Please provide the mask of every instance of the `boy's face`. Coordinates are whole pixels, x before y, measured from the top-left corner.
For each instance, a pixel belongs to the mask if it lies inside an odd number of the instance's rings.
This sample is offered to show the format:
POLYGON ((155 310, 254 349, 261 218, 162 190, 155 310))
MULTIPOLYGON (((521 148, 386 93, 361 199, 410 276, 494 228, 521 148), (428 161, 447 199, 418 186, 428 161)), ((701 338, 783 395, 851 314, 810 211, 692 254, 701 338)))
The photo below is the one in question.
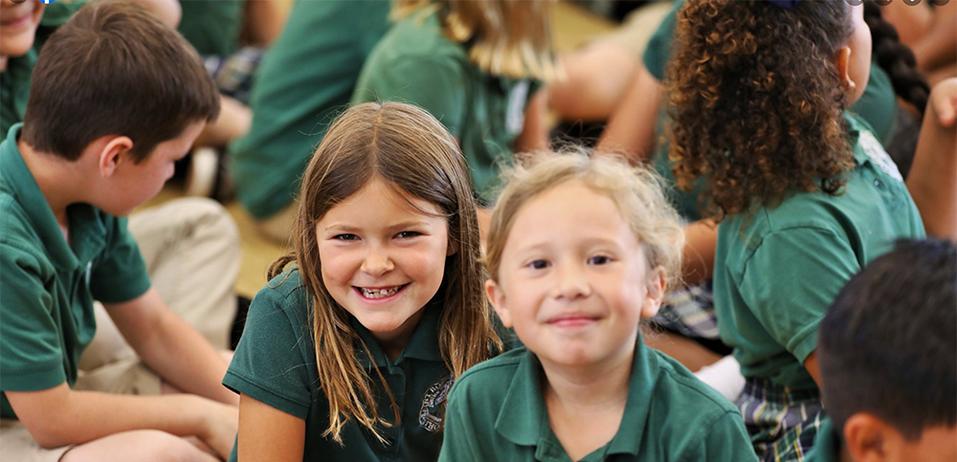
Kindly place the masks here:
POLYGON ((162 188, 167 180, 174 175, 174 163, 187 155, 194 141, 206 125, 204 121, 189 124, 178 137, 159 143, 145 159, 137 164, 127 154, 123 154, 111 179, 110 196, 104 200, 104 204, 96 204, 109 213, 119 216, 127 215, 136 207, 155 196, 162 188))
POLYGON ((486 285, 489 297, 505 325, 514 329, 520 339, 543 363, 577 367, 616 363, 629 357, 633 350, 642 313, 653 313, 660 303, 663 281, 659 270, 649 271, 642 246, 610 197, 594 191, 579 181, 573 180, 559 185, 534 197, 522 206, 516 215, 503 250, 497 283, 489 280, 486 285))
POLYGON ((15 2, 11 0, 0 0, 0 57, 14 57, 21 56, 27 53, 33 45, 36 30, 45 6, 38 1, 30 0, 15 2))

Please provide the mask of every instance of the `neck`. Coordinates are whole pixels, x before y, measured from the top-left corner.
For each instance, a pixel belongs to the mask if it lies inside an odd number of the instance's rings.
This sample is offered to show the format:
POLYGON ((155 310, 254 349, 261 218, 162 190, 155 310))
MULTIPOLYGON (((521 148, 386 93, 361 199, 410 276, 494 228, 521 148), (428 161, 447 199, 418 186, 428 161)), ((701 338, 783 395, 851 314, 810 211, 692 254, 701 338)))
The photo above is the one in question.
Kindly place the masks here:
POLYGON ((8 57, 6 56, 0 56, 0 73, 2 73, 6 69, 8 61, 8 57))
POLYGON ((81 171, 79 163, 70 161, 50 154, 38 151, 21 139, 17 143, 18 148, 27 167, 33 176, 40 190, 54 214, 58 223, 64 228, 69 227, 66 212, 67 207, 73 203, 82 202, 85 195, 82 181, 86 174, 81 171))
POLYGON ((616 409, 623 410, 627 399, 634 352, 634 342, 627 347, 627 352, 623 352, 606 361, 586 366, 569 366, 542 362, 546 383, 544 387, 546 403, 549 407, 558 406, 571 411, 586 413, 616 409))

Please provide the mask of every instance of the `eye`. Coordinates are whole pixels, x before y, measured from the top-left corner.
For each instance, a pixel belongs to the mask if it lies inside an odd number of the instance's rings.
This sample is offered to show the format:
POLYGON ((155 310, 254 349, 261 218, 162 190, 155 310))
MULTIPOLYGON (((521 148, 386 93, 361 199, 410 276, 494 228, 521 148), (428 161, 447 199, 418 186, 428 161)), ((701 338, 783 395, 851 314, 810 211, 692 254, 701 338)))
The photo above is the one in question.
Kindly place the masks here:
POLYGON ((612 262, 612 258, 608 256, 604 255, 596 255, 588 258, 587 263, 591 265, 604 265, 612 262))
POLYGON ((550 266, 550 262, 546 260, 542 259, 537 259, 529 262, 524 266, 532 269, 539 270, 544 269, 550 266))
POLYGON ((343 234, 339 234, 332 236, 331 240, 348 241, 356 241, 360 239, 357 235, 349 233, 341 233, 343 234))
POLYGON ((409 239, 421 236, 422 234, 421 232, 415 231, 403 231, 398 233, 397 233, 395 237, 401 239, 409 239))

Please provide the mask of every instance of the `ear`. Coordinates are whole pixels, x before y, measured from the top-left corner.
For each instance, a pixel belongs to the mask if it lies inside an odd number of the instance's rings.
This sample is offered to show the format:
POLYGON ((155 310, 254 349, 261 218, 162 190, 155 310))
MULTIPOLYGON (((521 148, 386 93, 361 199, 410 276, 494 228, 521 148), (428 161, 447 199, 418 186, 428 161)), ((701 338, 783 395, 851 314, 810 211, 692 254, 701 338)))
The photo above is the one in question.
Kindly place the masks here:
POLYGON ((665 273, 663 268, 659 266, 654 268, 649 272, 646 284, 646 293, 643 301, 640 315, 643 318, 651 318, 658 312, 664 295, 666 283, 665 273))
POLYGON ((851 93, 856 87, 856 83, 851 79, 850 74, 851 55, 852 51, 850 47, 845 45, 837 51, 834 58, 835 62, 834 63, 840 79, 845 88, 846 92, 851 93))
POLYGON ((91 145, 96 151, 98 171, 102 177, 108 177, 112 176, 121 163, 125 161, 134 144, 130 138, 125 136, 107 136, 94 141, 91 145))
POLYGON ((889 460, 892 455, 898 452, 900 445, 903 441, 902 436, 892 427, 875 415, 864 412, 851 415, 844 425, 843 434, 846 447, 853 460, 860 462, 876 462, 889 460))
POLYGON ((505 303, 505 295, 501 288, 496 282, 490 279, 485 282, 486 295, 500 319, 503 325, 508 328, 513 328, 510 313, 505 303))

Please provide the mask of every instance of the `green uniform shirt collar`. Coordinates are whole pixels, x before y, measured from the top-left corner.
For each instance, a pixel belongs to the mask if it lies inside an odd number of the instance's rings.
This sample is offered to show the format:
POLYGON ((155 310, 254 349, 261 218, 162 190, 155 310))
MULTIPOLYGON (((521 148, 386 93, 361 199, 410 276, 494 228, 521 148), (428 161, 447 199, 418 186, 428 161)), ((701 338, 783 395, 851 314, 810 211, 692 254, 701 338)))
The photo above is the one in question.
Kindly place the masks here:
MULTIPOLYGON (((406 358, 412 358, 430 361, 443 361, 439 349, 438 330, 443 309, 436 303, 431 303, 425 307, 425 311, 410 339, 408 344, 393 364, 399 364, 406 358)), ((362 340, 367 346, 374 359, 375 366, 382 368, 387 368, 390 362, 388 358, 373 335, 352 316, 350 322, 362 340)), ((365 354, 359 352, 357 357, 360 364, 367 369, 371 368, 373 364, 365 354)))
POLYGON ((848 141, 851 147, 854 159, 857 165, 863 165, 871 160, 863 150, 858 142, 862 131, 867 130, 873 131, 865 121, 858 116, 846 110, 844 114, 845 119, 848 123, 848 141))
POLYGON ((90 262, 95 254, 103 247, 107 231, 97 218, 95 209, 87 204, 73 204, 68 207, 69 226, 72 248, 66 241, 50 206, 35 180, 33 174, 27 167, 17 146, 22 124, 18 123, 10 128, 6 138, 0 146, 0 173, 3 177, 3 182, 9 186, 10 192, 21 205, 54 265, 62 269, 72 269, 90 262))
MULTIPOLYGON (((556 450, 560 455, 565 453, 550 428, 546 409, 540 386, 540 378, 543 374, 540 363, 533 353, 527 351, 519 363, 495 422, 495 430, 514 444, 526 446, 537 446, 536 459, 540 460, 556 458, 556 450)), ((648 397, 652 395, 658 370, 657 361, 640 339, 636 343, 625 410, 619 427, 614 437, 605 447, 604 455, 619 454, 630 454, 636 456, 639 452, 638 444, 642 439, 645 423, 650 410, 648 397)))

